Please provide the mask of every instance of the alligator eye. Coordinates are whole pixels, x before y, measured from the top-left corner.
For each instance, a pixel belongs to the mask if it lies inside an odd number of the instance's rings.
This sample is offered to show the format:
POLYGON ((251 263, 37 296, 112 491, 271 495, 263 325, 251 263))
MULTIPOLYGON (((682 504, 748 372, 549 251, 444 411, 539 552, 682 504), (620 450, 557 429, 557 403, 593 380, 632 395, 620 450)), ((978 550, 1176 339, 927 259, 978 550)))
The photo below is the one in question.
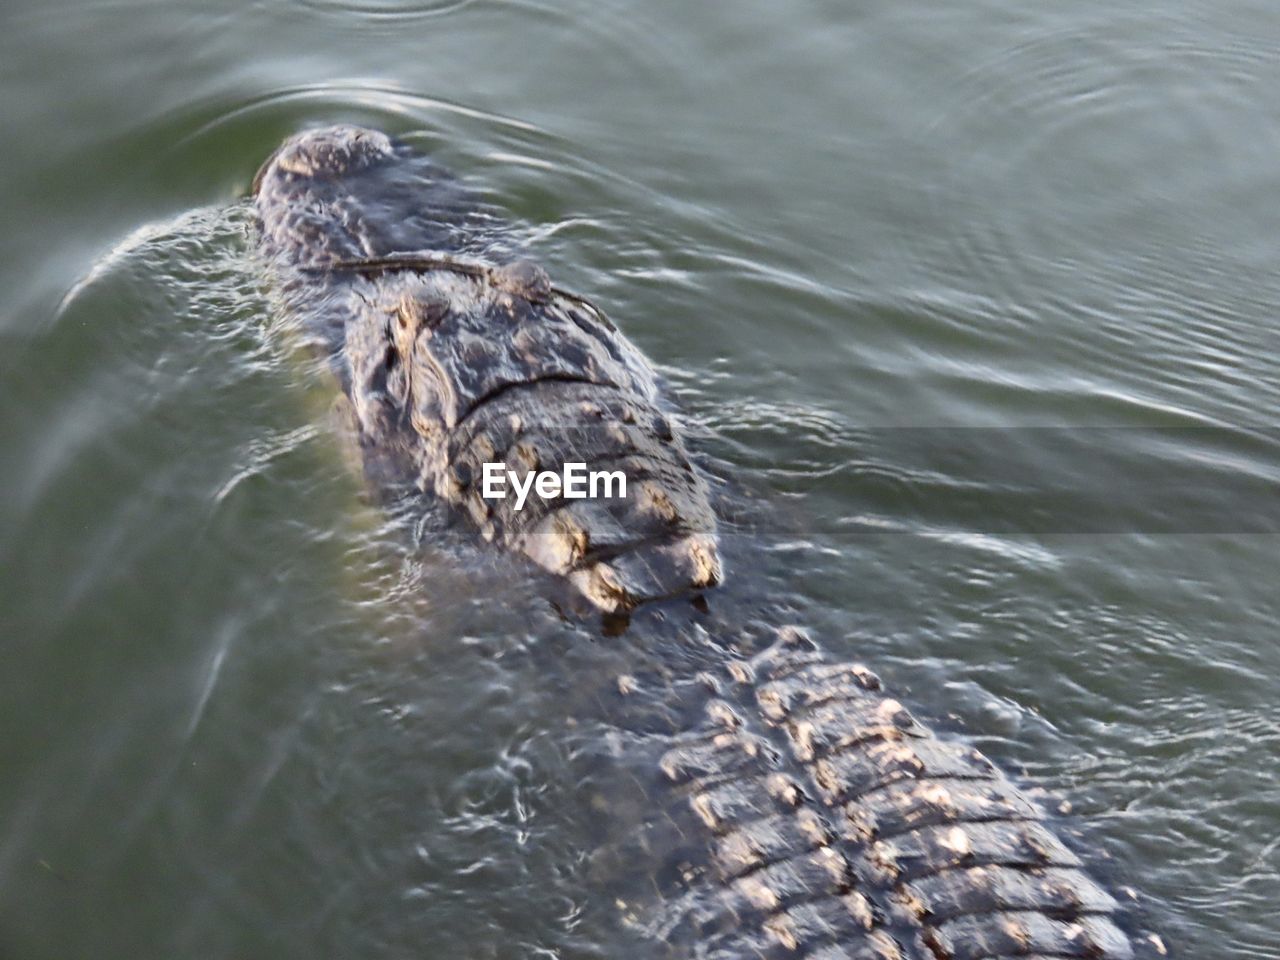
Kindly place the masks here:
POLYGON ((429 329, 434 329, 442 322, 449 312, 449 301, 437 295, 429 295, 415 301, 415 309, 419 322, 429 329))
POLYGON ((531 303, 539 304, 547 302, 551 294, 551 282, 549 276, 542 267, 530 260, 518 260, 495 268, 490 273, 490 282, 501 291, 522 297, 531 303))

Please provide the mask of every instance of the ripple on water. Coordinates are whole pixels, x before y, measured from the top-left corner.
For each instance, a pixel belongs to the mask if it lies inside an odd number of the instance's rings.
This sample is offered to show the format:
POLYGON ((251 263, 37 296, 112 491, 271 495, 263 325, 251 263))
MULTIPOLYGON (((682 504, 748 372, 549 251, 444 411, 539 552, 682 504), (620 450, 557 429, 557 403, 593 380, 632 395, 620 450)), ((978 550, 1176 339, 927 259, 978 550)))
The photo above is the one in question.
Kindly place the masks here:
MULTIPOLYGON (((1250 318, 1280 297, 1280 281, 1257 242, 1272 232, 1263 212, 1240 198, 1275 195, 1280 183, 1273 160, 1280 145, 1280 119, 1257 92, 1280 84, 1277 50, 1265 36, 1236 35, 1186 15, 1119 15, 1109 12, 1088 22, 1073 14, 1067 27, 1050 20, 1007 36, 1007 45, 955 77, 933 116, 914 136, 938 161, 939 179, 929 190, 937 229, 899 237, 900 258, 962 299, 983 292, 991 299, 975 311, 951 311, 997 345, 1007 333, 1037 337, 1043 362, 1031 362, 1035 375, 1073 368, 1086 391, 1108 384, 1137 399, 1214 400, 1224 415, 1257 420, 1268 416, 1256 406, 1258 385, 1280 397, 1280 381, 1262 357, 1272 355, 1271 336, 1250 318), (1220 216, 1223 205, 1254 209, 1228 221, 1220 216)), ((985 357, 977 377, 992 377, 995 365, 985 357)))
MULTIPOLYGON (((414 543, 414 524, 356 503, 354 480, 324 438, 323 410, 333 391, 288 345, 288 329, 274 317, 250 251, 247 205, 235 204, 153 224, 116 246, 69 295, 27 359, 43 374, 55 363, 62 386, 30 440, 35 468, 24 477, 22 512, 41 533, 23 532, 19 564, 32 593, 14 611, 42 624, 36 657, 68 656, 102 668, 81 683, 21 800, 16 820, 39 819, 39 830, 6 839, 0 855, 7 876, 35 856, 48 857, 86 890, 120 885, 151 898, 176 874, 201 891, 172 904, 181 920, 163 933, 185 954, 188 943, 219 941, 222 910, 233 910, 246 927, 316 929, 374 953, 406 953, 427 943, 447 955, 465 954, 482 915, 493 943, 512 929, 553 942, 585 893, 565 868, 583 856, 572 821, 573 785, 558 754, 560 705, 538 705, 548 689, 528 666, 526 629, 549 635, 557 623, 550 609, 528 610, 539 590, 505 569, 486 582, 486 565, 414 543), (46 539, 77 544, 71 571, 52 577, 39 543, 46 539), (129 868, 150 850, 163 850, 145 872, 129 868)), ((75 670, 48 670, 69 684, 75 670)))
POLYGON ((329 15, 347 22, 364 18, 399 22, 423 20, 453 13, 472 5, 478 0, 289 0, 292 4, 305 9, 329 15))
POLYGON ((650 190, 593 159, 589 150, 529 121, 385 83, 362 81, 302 85, 278 88, 249 97, 218 97, 151 121, 147 139, 165 143, 151 163, 156 169, 200 171, 202 156, 243 156, 236 188, 246 193, 254 171, 283 138, 303 128, 341 122, 362 123, 415 143, 500 206, 518 240, 538 244, 548 257, 555 255, 564 243, 575 243, 604 258, 597 275, 609 279, 621 258, 610 253, 616 227, 590 211, 610 216, 642 194, 646 202, 637 206, 659 206, 650 190))
MULTIPOLYGON (((199 216, 142 234, 70 298, 54 334, 83 325, 101 354, 71 374, 67 408, 52 406, 25 509, 39 516, 53 499, 92 496, 71 484, 89 448, 104 443, 118 460, 153 452, 120 486, 140 500, 101 511, 77 563, 85 597, 148 549, 150 530, 196 501, 200 550, 169 552, 208 581, 209 602, 235 611, 193 610, 182 593, 140 598, 145 610, 175 604, 193 650, 167 622, 154 630, 178 676, 130 688, 147 705, 176 689, 174 718, 109 713, 114 738, 154 751, 155 730, 175 728, 185 736, 139 804, 131 830, 160 810, 153 841, 197 877, 216 871, 219 903, 277 935, 284 915, 301 931, 319 925, 358 953, 420 952, 423 940, 449 954, 509 940, 512 929, 567 942, 588 889, 565 868, 585 856, 557 699, 548 676, 587 681, 561 664, 542 674, 533 653, 559 626, 520 599, 541 592, 506 569, 491 582, 474 579, 457 557, 414 542, 411 526, 332 493, 341 466, 315 454, 326 432, 286 386, 295 377, 242 261, 243 237, 225 230, 225 247, 201 242, 209 227, 199 216), (107 371, 109 382, 75 377, 86 368, 107 371), (292 908, 273 880, 288 875, 292 908)), ((1134 616, 1152 596, 1125 578, 1187 576, 1103 545, 1089 564, 1063 545, 973 531, 922 512, 966 489, 959 473, 920 465, 827 408, 794 401, 724 402, 753 394, 735 375, 746 349, 735 341, 721 360, 673 370, 705 448, 768 488, 770 509, 786 508, 778 494, 817 491, 786 519, 793 534, 728 544, 733 560, 777 607, 824 606, 811 617, 832 651, 882 665, 925 716, 956 716, 1032 773, 1121 824, 1110 844, 1127 862, 1162 865, 1155 883, 1173 899, 1181 884, 1187 907, 1236 919, 1236 945, 1264 956, 1268 896, 1276 891, 1275 843, 1239 837, 1276 821, 1265 758, 1276 753, 1274 716, 1226 704, 1233 691, 1263 696, 1244 681, 1258 662, 1211 635, 1227 604, 1196 583, 1181 618, 1134 616), (841 536, 837 524, 849 518, 923 536, 841 536), (1195 651, 1241 661, 1201 670, 1195 651)), ((1169 73, 1222 63, 1172 44, 1172 61, 1129 59, 1123 71, 1097 64, 1124 51, 1100 29, 1045 37, 974 69, 927 135, 965 145, 1000 116, 1024 118, 1032 142, 999 158, 957 151, 938 210, 956 229, 902 243, 902 255, 931 271, 932 287, 871 305, 924 318, 952 352, 951 374, 967 382, 987 379, 1043 317, 1077 311, 1115 338, 1136 331, 1169 352, 1185 344, 1214 367, 1237 372, 1251 339, 1217 295, 1240 274, 1214 234, 1191 231, 1200 211, 1157 211, 1154 229, 1196 233, 1184 247, 1205 269, 1187 280, 1154 239, 1130 258, 1099 255, 1111 204, 1128 202, 1128 187, 1158 207, 1161 183, 1136 185, 1125 168, 1093 181, 1067 160, 1100 161, 1080 143, 1142 120, 1173 145, 1173 97, 1190 97, 1192 122, 1211 126, 1214 85, 1166 84, 1169 73), (1039 281, 1068 268, 1095 280, 1100 303, 1068 304, 1039 281), (956 294, 974 274, 993 279, 995 290, 956 294), (1059 182, 1078 193, 1068 210, 1052 203, 1059 182), (990 354, 966 367, 954 353, 990 354), (1181 296, 1203 308, 1188 319, 1181 296)), ((442 154, 514 212, 522 238, 643 337, 679 335, 660 313, 706 298, 709 272, 793 306, 837 297, 741 229, 729 207, 668 198, 614 170, 585 143, 573 143, 536 124, 382 84, 321 84, 215 101, 159 119, 150 139, 174 144, 157 165, 200 171, 207 155, 240 190, 278 138, 304 125, 353 119, 403 133, 442 154)), ((1086 364, 1045 375, 1002 369, 1006 398, 1043 394, 1060 414, 1105 376, 1086 364)), ((576 3, 549 10, 609 45, 658 42, 642 14, 576 3)), ((1176 404, 1141 403, 1118 387, 1115 408, 1183 421, 1176 404)), ((1247 39, 1231 74, 1248 83, 1267 68, 1247 39)), ((479 1, 403 8, 403 19, 494 7, 479 1)), ((938 363, 938 340, 909 353, 902 376, 938 363)), ((227 925, 216 910, 188 920, 192 942, 227 925)), ((729 329, 751 321, 728 309, 688 327, 729 329)), ((1265 301, 1267 280, 1239 296, 1265 301)), ((978 491, 996 514, 1002 491, 978 491)), ((537 14, 549 4, 504 6, 537 14)), ((1091 358, 1068 333, 1073 355, 1091 358)))

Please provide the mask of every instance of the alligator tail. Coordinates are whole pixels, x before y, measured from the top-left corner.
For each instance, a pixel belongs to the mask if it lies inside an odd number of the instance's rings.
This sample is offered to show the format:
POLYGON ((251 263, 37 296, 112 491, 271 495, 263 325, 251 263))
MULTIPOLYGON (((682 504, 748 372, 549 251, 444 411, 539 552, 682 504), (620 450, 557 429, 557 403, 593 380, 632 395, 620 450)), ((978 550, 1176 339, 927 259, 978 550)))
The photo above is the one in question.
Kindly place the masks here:
POLYGON ((976 749, 938 738, 884 691, 878 678, 862 665, 827 663, 802 630, 783 628, 770 646, 754 656, 730 659, 721 678, 704 677, 718 692, 707 704, 703 721, 664 755, 661 772, 709 833, 711 883, 673 904, 662 939, 694 946, 696 956, 880 960, 966 960, 1063 957, 1127 960, 1135 955, 1131 941, 1115 922, 1119 904, 1084 872, 1080 860, 1047 827, 1044 813, 976 749))

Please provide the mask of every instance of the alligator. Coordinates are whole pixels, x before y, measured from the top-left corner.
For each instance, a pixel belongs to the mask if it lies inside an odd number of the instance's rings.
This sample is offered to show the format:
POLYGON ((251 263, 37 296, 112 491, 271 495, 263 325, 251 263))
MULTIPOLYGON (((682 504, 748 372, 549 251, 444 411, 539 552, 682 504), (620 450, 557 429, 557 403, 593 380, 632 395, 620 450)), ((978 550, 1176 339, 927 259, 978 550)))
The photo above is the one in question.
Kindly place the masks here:
MULTIPOLYGON (((608 617, 674 602, 695 618, 726 577, 708 483, 694 463, 652 366, 599 308, 557 285, 459 181, 407 142, 347 124, 306 131, 287 139, 265 162, 252 185, 262 255, 284 309, 327 358, 339 382, 369 482, 440 506, 483 541, 534 564, 608 617), (496 461, 529 473, 577 462, 624 472, 631 486, 625 499, 530 497, 526 505, 482 496, 483 465, 496 461)), ((667 681, 698 707, 658 757, 656 779, 697 828, 704 873, 674 922, 693 932, 692 956, 867 960, 963 960, 1064 957, 1123 960, 1164 945, 1128 934, 1124 910, 1053 830, 1048 814, 974 747, 934 733, 887 693, 875 673, 859 663, 831 662, 805 630, 781 618, 712 639, 714 669, 667 681)), ((617 681, 623 699, 633 678, 617 681)))

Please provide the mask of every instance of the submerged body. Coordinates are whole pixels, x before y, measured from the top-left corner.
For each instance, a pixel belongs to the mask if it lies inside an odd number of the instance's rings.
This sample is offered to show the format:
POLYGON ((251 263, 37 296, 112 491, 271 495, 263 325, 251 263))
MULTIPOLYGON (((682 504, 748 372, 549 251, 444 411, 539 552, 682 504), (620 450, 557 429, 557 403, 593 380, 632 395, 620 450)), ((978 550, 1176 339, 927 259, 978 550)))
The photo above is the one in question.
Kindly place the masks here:
MULTIPOLYGON (((286 304, 328 352, 353 412, 366 470, 376 482, 434 497, 468 520, 479 536, 562 576, 599 608, 613 612, 715 586, 722 576, 709 497, 662 400, 651 366, 603 315, 508 247, 501 231, 450 178, 408 147, 371 130, 341 127, 305 133, 283 144, 254 182, 262 245, 286 304), (541 498, 516 511, 513 500, 481 497, 483 466, 496 460, 522 471, 561 470, 567 462, 626 472, 629 496, 615 500, 541 498)), ((698 719, 671 737, 654 778, 686 812, 706 866, 663 930, 683 929, 694 956, 969 960, 1006 957, 1131 958, 1134 946, 1114 922, 1115 900, 1082 872, 1080 860, 1044 825, 1044 813, 972 747, 938 739, 887 694, 865 666, 827 663, 803 631, 777 623, 715 638, 716 668, 670 682, 698 705, 698 719)))

